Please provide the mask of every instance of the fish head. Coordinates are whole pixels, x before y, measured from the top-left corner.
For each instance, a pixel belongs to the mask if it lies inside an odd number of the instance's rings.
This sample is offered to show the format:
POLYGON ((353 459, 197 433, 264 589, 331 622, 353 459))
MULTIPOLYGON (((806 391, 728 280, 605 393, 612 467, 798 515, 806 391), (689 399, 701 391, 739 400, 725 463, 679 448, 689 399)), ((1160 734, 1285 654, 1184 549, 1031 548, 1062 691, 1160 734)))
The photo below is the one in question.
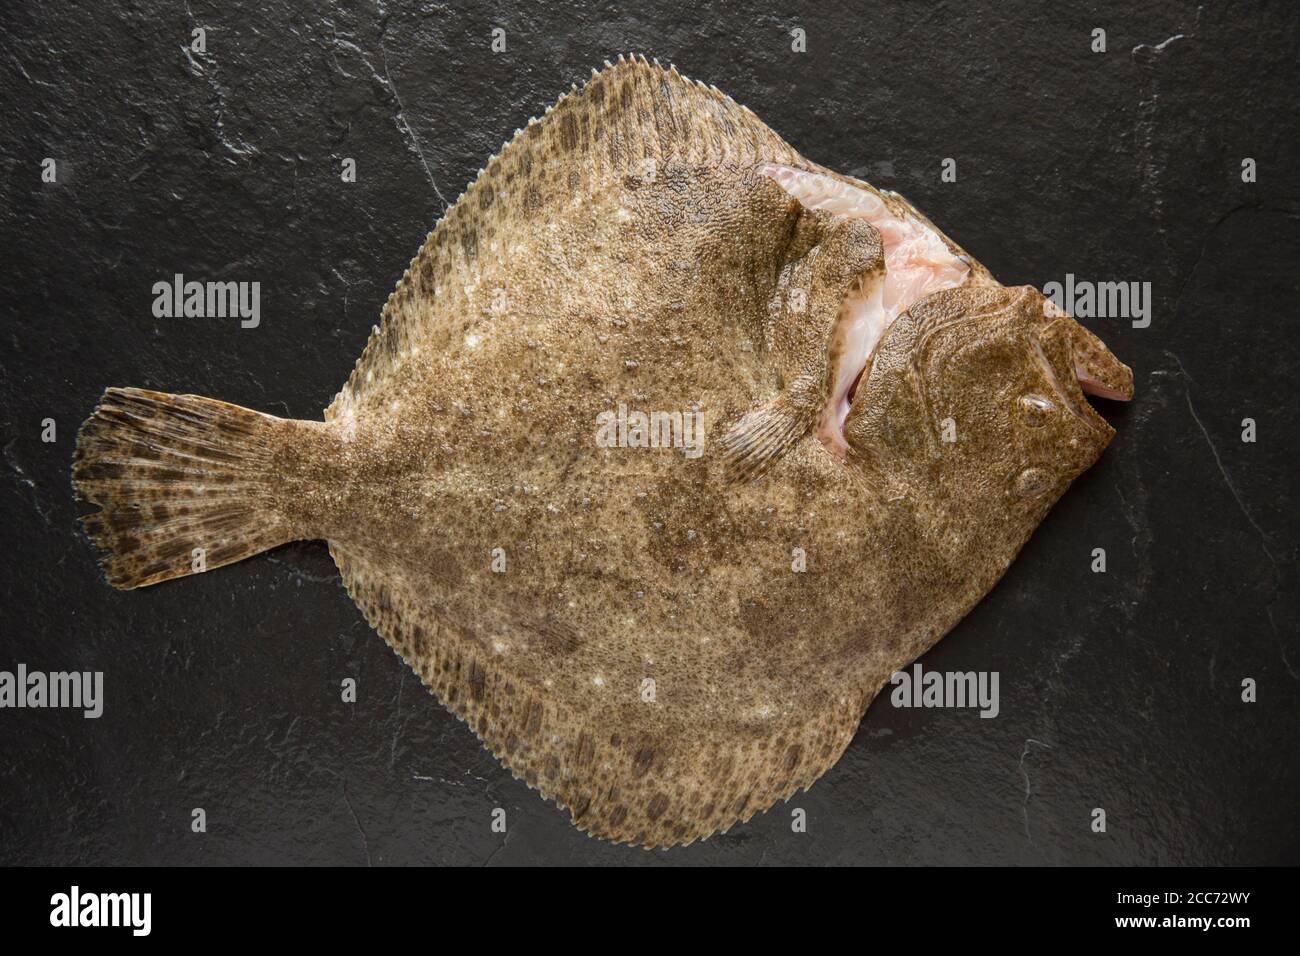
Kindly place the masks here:
POLYGON ((1085 393, 1121 400, 1132 398, 1132 373, 1099 339, 1030 286, 1006 288, 991 282, 939 291, 920 300, 896 320, 876 348, 862 382, 853 397, 843 433, 852 451, 849 464, 872 472, 905 498, 933 503, 958 519, 1022 530, 1026 537, 1070 483, 1095 462, 1116 432, 1090 404, 1085 393))

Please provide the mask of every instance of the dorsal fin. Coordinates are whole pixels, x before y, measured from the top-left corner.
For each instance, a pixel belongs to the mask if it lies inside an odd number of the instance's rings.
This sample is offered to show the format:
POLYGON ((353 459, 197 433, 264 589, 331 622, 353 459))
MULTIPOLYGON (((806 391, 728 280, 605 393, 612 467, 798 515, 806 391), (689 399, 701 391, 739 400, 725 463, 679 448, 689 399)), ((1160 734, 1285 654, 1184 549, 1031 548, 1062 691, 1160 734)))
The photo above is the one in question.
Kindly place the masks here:
POLYGON ((385 304, 380 325, 376 326, 348 381, 326 411, 326 419, 335 419, 362 400, 368 383, 405 358, 435 312, 417 305, 443 298, 448 290, 474 285, 479 259, 495 243, 509 240, 502 228, 521 204, 523 213, 536 214, 556 199, 567 202, 633 172, 639 173, 647 160, 701 164, 726 161, 741 163, 799 161, 800 156, 751 112, 715 88, 683 78, 674 67, 666 69, 641 57, 620 58, 593 73, 581 89, 571 88, 539 119, 531 119, 484 167, 430 233, 385 304))

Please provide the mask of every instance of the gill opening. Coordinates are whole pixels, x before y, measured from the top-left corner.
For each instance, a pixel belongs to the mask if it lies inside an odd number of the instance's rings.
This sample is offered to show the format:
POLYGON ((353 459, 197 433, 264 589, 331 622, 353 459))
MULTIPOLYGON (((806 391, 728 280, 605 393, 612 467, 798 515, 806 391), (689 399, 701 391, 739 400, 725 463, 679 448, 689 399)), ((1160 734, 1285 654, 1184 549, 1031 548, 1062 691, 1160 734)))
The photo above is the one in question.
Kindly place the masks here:
POLYGON ((877 194, 824 175, 768 163, 758 169, 804 206, 842 216, 867 220, 881 236, 884 258, 884 277, 857 290, 844 304, 834 329, 831 354, 838 356, 827 401, 818 428, 818 436, 827 449, 842 458, 848 454, 842 428, 855 393, 866 379, 871 359, 892 323, 918 300, 937 291, 960 286, 971 272, 968 260, 953 254, 938 233, 910 213, 896 214, 877 194))

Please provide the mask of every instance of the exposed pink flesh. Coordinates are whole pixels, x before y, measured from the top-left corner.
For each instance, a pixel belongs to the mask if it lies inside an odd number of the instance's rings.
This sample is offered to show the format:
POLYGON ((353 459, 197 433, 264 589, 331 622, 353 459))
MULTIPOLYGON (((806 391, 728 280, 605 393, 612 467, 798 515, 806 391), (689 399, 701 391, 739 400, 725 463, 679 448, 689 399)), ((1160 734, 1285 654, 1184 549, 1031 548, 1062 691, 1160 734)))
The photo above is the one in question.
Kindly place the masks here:
POLYGON ((1080 367, 1076 365, 1076 371, 1082 391, 1088 394, 1111 400, 1126 401, 1131 400, 1131 395, 1120 392, 1093 379, 1080 367))
POLYGON ((852 389, 865 368, 866 360, 893 320, 884 304, 888 282, 875 282, 851 299, 833 334, 837 341, 835 351, 840 356, 835 369, 830 395, 819 422, 818 435, 828 449, 842 458, 847 455, 847 445, 843 437, 842 427, 848 413, 852 389))
POLYGON ((828 402, 818 427, 818 437, 837 457, 848 454, 842 428, 849 409, 849 397, 877 345, 895 319, 917 301, 932 292, 961 285, 969 273, 969 265, 953 254, 934 231, 912 216, 897 217, 878 196, 868 190, 845 184, 828 176, 767 163, 759 169, 807 208, 825 210, 839 216, 866 219, 881 235, 885 262, 885 280, 870 285, 850 300, 833 334, 841 346, 828 402))

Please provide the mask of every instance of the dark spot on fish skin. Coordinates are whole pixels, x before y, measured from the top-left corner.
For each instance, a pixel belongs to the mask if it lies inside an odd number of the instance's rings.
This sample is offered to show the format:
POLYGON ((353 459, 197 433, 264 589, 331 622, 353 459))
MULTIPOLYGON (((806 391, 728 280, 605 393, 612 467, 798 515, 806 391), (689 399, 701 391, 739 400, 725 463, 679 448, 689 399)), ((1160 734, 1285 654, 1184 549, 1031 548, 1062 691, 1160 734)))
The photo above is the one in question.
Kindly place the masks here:
POLYGON ((469 687, 471 699, 477 702, 481 702, 484 696, 486 677, 486 673, 482 667, 476 661, 471 664, 469 676, 469 687))
POLYGON ((237 543, 216 548, 207 553, 207 563, 209 567, 215 567, 224 564, 229 563, 238 557, 242 556, 242 550, 239 544, 237 543))
POLYGON ((477 234, 471 229, 465 226, 460 233, 461 245, 467 260, 472 261, 477 258, 478 244, 477 234))
POLYGON ((138 509, 126 510, 118 510, 114 509, 111 513, 107 511, 86 516, 85 520, 88 531, 92 526, 99 532, 105 532, 112 528, 120 533, 129 530, 136 530, 146 523, 148 517, 138 509))
POLYGON ((668 807, 670 802, 668 795, 658 791, 652 798, 647 806, 646 811, 647 817, 653 821, 658 819, 668 807))
POLYGON ((155 562, 140 569, 138 576, 141 578, 149 578, 168 570, 166 563, 160 562, 155 562))
POLYGON ((428 652, 428 638, 423 626, 416 624, 412 627, 411 642, 414 649, 417 654, 423 655, 428 652))
POLYGON ((743 601, 740 605, 740 623, 748 635, 756 642, 771 645, 783 640, 785 632, 784 618, 780 610, 782 603, 782 596, 774 593, 768 601, 743 601))
POLYGON ((802 752, 802 748, 796 744, 790 746, 786 754, 785 761, 785 772, 788 774, 792 773, 798 766, 802 752))
POLYGON ((530 698, 525 705, 522 716, 522 733, 528 737, 535 737, 541 732, 544 710, 541 700, 536 698, 530 698))
POLYGON ((633 760, 633 771, 636 776, 643 777, 649 772, 655 756, 655 748, 646 746, 639 749, 636 753, 633 760))
POLYGON ((559 133, 561 144, 565 150, 571 151, 577 146, 577 135, 576 120, 572 111, 568 111, 560 119, 559 133))
POLYGON ((104 461, 92 461, 80 466, 77 471, 77 478, 82 481, 89 481, 108 480, 121 477, 124 473, 124 467, 120 463, 104 461))
POLYGON ((628 811, 625 806, 619 805, 614 808, 610 815, 609 820, 610 825, 615 828, 621 825, 627 817, 628 811))
POLYGON ((715 764, 713 775, 716 779, 725 780, 730 778, 734 765, 734 757, 730 755, 725 755, 715 764))

